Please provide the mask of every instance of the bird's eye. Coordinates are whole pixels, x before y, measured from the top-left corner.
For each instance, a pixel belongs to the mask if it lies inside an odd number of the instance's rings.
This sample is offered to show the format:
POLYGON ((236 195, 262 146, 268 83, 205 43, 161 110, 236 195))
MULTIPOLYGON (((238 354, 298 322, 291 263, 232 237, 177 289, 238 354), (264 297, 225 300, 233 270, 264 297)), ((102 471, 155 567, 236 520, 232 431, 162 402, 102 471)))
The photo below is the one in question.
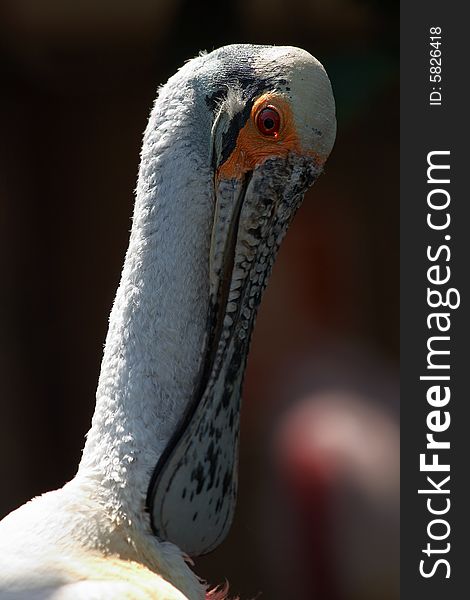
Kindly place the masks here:
POLYGON ((280 128, 281 120, 279 112, 272 106, 268 106, 261 110, 258 114, 256 118, 256 124, 260 133, 266 136, 277 137, 280 128))

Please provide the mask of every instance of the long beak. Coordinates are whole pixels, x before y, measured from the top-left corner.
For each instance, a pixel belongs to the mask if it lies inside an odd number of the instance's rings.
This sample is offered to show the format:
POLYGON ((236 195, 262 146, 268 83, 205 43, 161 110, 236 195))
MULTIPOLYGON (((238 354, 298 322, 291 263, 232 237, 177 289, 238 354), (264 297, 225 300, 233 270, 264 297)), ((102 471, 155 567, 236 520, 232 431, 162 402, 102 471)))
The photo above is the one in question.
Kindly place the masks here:
POLYGON ((210 257, 210 301, 205 348, 196 392, 171 441, 157 464, 149 488, 147 500, 154 532, 160 537, 174 543, 191 556, 206 554, 222 542, 230 527, 236 505, 238 449, 241 388, 252 329, 258 306, 278 248, 286 229, 300 202, 306 189, 320 173, 311 160, 290 157, 281 159, 270 159, 240 180, 215 181, 215 208, 210 257), (279 160, 283 161, 283 177, 279 176, 279 160), (286 171, 291 176, 286 187, 286 171))

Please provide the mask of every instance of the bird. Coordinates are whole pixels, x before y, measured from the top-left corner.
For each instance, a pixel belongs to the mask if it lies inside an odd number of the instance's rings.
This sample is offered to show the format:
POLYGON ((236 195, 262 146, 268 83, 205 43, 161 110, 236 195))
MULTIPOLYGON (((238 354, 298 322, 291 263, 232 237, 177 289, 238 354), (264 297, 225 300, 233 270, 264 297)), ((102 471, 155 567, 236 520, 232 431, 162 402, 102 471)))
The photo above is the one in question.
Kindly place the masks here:
POLYGON ((226 537, 236 505, 241 390, 254 319, 280 243, 308 187, 318 178, 333 147, 336 133, 335 103, 331 83, 322 64, 305 50, 290 46, 235 44, 200 54, 184 64, 158 91, 143 138, 130 240, 110 318, 97 389, 95 410, 76 476, 59 489, 34 498, 0 521, 0 599, 66 599, 153 598, 160 600, 197 600, 225 598, 227 590, 208 587, 191 569, 191 558, 213 551, 226 537))

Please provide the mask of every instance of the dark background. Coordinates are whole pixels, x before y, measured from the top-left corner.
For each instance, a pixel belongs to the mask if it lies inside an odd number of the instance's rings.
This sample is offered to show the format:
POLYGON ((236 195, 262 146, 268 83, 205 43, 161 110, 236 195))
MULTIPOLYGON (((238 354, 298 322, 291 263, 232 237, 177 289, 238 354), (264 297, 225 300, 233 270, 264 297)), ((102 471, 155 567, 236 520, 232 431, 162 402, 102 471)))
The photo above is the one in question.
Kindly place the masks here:
MULTIPOLYGON (((468 33, 462 4, 429 0, 424 9, 417 3, 401 3, 401 146, 400 150, 401 220, 401 385, 403 401, 402 424, 402 500, 401 527, 406 540, 401 549, 401 599, 423 599, 460 598, 468 582, 468 556, 470 489, 468 482, 468 424, 470 420, 470 406, 468 400, 468 342, 470 329, 467 300, 470 296, 468 233, 469 214, 468 191, 468 146, 470 123, 466 117, 468 102, 461 88, 467 74, 460 43, 468 33), (419 472, 419 454, 431 451, 426 449, 427 417, 433 407, 426 401, 426 392, 433 382, 418 380, 421 375, 438 375, 428 368, 428 340, 438 334, 435 327, 428 328, 427 317, 436 310, 427 304, 427 288, 436 289, 428 272, 431 263, 427 257, 427 247, 437 248, 444 243, 450 244, 450 262, 440 262, 442 273, 446 263, 450 270, 450 280, 440 289, 458 288, 462 300, 458 309, 437 308, 437 312, 447 310, 451 322, 446 347, 450 352, 440 364, 450 365, 449 371, 438 371, 449 375, 450 400, 447 406, 451 420, 449 429, 439 435, 450 443, 450 449, 439 453, 439 462, 450 464, 450 479, 445 489, 450 489, 450 511, 440 516, 450 524, 450 536, 438 541, 430 538, 427 527, 439 516, 429 513, 427 502, 432 497, 430 508, 437 509, 437 498, 429 494, 417 494, 418 489, 430 490, 429 475, 439 484, 442 472, 419 472), (431 189, 445 188, 450 194, 450 227, 444 231, 433 230, 427 224, 427 196, 431 189), (438 107, 429 105, 429 95, 434 85, 430 82, 431 32, 432 27, 441 27, 441 77, 442 104, 438 107), (450 166, 450 185, 427 184, 427 154, 437 150, 451 151, 446 161, 450 166), (447 571, 445 564, 439 564, 433 577, 424 579, 419 572, 420 561, 424 559, 424 571, 429 574, 438 558, 448 560, 451 568, 450 578, 445 578, 447 571), (433 553, 429 558, 424 553, 429 543, 433 553)), ((439 522, 428 529, 435 537, 439 522)))
POLYGON ((240 499, 235 524, 226 542, 211 555, 197 561, 197 572, 215 584, 228 578, 232 592, 247 598, 300 598, 385 600, 398 598, 398 226, 399 218, 398 185, 398 4, 374 0, 241 0, 229 3, 180 0, 91 1, 0 0, 0 399, 0 517, 38 493, 58 487, 74 475, 94 407, 94 397, 108 317, 127 244, 142 133, 158 86, 197 51, 235 42, 287 44, 303 47, 320 59, 330 76, 337 102, 338 136, 324 175, 308 194, 282 247, 258 319, 248 365, 244 394, 240 499))

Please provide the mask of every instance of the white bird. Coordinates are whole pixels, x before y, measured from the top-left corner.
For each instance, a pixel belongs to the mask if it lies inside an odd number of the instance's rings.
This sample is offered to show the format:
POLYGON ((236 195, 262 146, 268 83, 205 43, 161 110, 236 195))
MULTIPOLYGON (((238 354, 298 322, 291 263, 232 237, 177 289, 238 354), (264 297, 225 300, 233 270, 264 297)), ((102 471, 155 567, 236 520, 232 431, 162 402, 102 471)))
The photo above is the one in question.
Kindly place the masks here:
POLYGON ((200 600, 212 595, 189 567, 187 558, 211 551, 224 539, 232 520, 236 500, 240 391, 254 317, 281 240, 308 186, 318 177, 334 143, 336 126, 334 101, 329 80, 321 64, 307 52, 293 47, 231 45, 188 61, 160 90, 144 135, 131 236, 119 287, 111 314, 97 392, 95 412, 76 477, 62 488, 39 496, 8 515, 0 524, 0 598, 75 599, 154 598, 160 600, 200 600))

